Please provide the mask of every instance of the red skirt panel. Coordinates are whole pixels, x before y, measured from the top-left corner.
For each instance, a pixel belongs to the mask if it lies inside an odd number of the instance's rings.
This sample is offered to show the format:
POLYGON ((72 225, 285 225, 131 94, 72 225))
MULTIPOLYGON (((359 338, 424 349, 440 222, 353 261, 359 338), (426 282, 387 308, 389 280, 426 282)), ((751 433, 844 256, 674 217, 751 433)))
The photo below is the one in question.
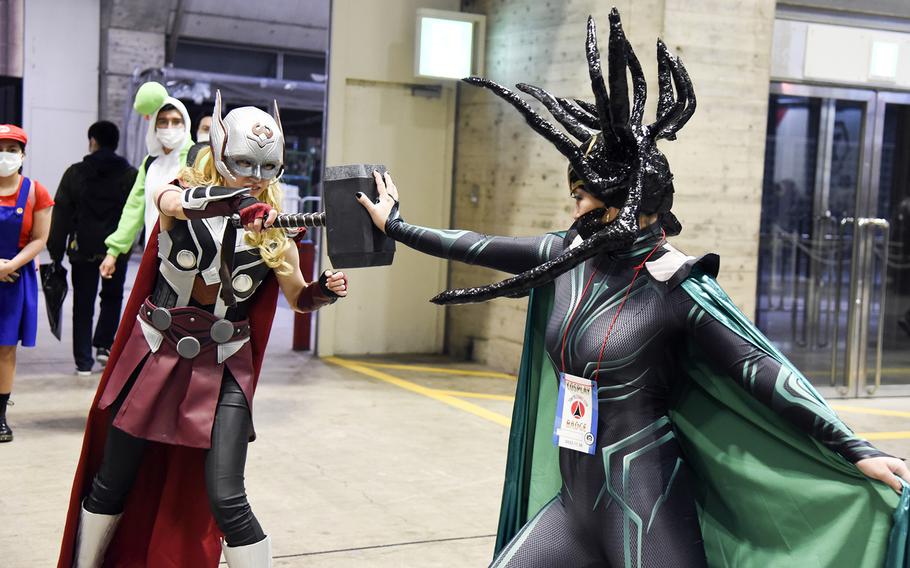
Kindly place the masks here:
POLYGON ((152 326, 150 316, 156 307, 147 300, 142 307, 122 355, 116 362, 98 405, 103 410, 115 402, 131 378, 135 375, 133 385, 126 394, 113 425, 125 432, 140 438, 168 444, 207 449, 211 446, 211 433, 225 365, 246 395, 248 407, 252 408, 254 386, 252 356, 247 321, 233 322, 235 333, 230 342, 218 344, 210 338, 210 330, 219 317, 193 306, 169 309, 172 324, 162 332, 152 326), (182 357, 177 350, 177 341, 190 336, 198 339, 202 347, 194 358, 182 357), (219 349, 222 357, 233 351, 219 364, 219 349))

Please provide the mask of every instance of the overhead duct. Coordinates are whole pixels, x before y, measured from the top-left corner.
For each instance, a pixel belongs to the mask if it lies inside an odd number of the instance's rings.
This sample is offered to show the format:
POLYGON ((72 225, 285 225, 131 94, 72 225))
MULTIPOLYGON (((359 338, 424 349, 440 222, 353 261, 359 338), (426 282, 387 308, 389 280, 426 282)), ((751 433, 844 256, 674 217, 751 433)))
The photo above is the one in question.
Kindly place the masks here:
POLYGON ((126 158, 132 163, 138 163, 146 153, 145 142, 146 122, 131 109, 135 93, 139 86, 148 81, 157 81, 165 86, 170 96, 199 104, 207 100, 213 100, 215 91, 220 90, 224 99, 234 106, 252 105, 267 108, 276 100, 280 108, 314 111, 324 111, 326 82, 291 80, 233 75, 166 67, 145 70, 134 74, 123 111, 122 147, 126 158))

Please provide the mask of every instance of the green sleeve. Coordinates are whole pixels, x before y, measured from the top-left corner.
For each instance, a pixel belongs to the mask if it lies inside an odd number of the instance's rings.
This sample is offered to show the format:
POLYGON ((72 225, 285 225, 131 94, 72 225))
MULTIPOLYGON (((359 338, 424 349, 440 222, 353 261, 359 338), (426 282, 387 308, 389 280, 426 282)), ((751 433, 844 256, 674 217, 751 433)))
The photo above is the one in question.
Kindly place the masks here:
POLYGON ((187 159, 188 153, 193 146, 194 146, 194 142, 190 139, 188 139, 185 144, 181 147, 179 155, 180 163, 182 165, 186 165, 191 167, 194 164, 187 164, 187 159))
POLYGON ((145 181, 147 156, 138 171, 135 181, 131 189, 124 207, 116 230, 106 238, 104 242, 107 247, 107 254, 111 255, 116 257, 129 252, 137 236, 144 226, 145 206, 145 181))

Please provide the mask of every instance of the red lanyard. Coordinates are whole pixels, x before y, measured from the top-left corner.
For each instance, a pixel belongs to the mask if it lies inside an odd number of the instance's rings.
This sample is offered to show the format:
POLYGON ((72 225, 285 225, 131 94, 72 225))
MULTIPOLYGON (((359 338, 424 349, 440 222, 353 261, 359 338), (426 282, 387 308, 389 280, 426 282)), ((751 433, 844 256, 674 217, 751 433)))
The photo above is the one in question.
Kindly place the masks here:
MULTIPOLYGON (((614 326, 624 306, 634 284, 640 272, 651 257, 665 242, 665 232, 662 228, 662 234, 661 239, 640 264, 635 267, 635 272, 616 313, 613 318, 604 339, 602 343, 594 376, 595 382, 598 378, 599 368, 601 363, 606 344, 612 332, 614 326)), ((580 297, 572 312, 566 325, 562 341, 561 354, 561 358, 562 372, 565 373, 565 347, 568 331, 576 312, 589 288, 595 274, 597 270, 592 270, 592 273, 582 292, 580 297)))

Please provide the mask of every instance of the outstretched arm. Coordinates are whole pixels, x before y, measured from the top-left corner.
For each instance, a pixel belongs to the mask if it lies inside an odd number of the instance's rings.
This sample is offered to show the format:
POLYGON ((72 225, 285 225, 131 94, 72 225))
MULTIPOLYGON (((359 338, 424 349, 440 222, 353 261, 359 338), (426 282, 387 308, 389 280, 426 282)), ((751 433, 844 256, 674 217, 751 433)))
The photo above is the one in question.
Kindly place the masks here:
POLYGON ((685 325, 687 337, 718 371, 730 377, 753 397, 799 429, 856 465, 865 475, 884 482, 900 493, 901 485, 895 474, 910 482, 910 471, 902 461, 887 455, 853 433, 798 372, 784 365, 778 360, 716 319, 679 287, 674 292, 673 300, 680 321, 685 325))
POLYGON ((205 186, 186 188, 171 185, 167 185, 153 191, 154 202, 160 213, 161 229, 169 229, 174 219, 182 220, 217 217, 229 217, 236 213, 240 218, 242 224, 248 231, 258 232, 272 225, 277 217, 278 211, 250 196, 248 188, 232 188, 217 186, 205 186))
POLYGON ((375 225, 391 238, 425 254, 483 266, 515 274, 528 270, 559 254, 562 248, 562 239, 551 234, 534 237, 509 237, 491 236, 464 230, 446 230, 422 227, 406 223, 398 213, 398 194, 396 186, 387 172, 384 176, 374 172, 379 195, 378 203, 371 202, 363 193, 358 195, 358 200, 369 212, 375 225))

